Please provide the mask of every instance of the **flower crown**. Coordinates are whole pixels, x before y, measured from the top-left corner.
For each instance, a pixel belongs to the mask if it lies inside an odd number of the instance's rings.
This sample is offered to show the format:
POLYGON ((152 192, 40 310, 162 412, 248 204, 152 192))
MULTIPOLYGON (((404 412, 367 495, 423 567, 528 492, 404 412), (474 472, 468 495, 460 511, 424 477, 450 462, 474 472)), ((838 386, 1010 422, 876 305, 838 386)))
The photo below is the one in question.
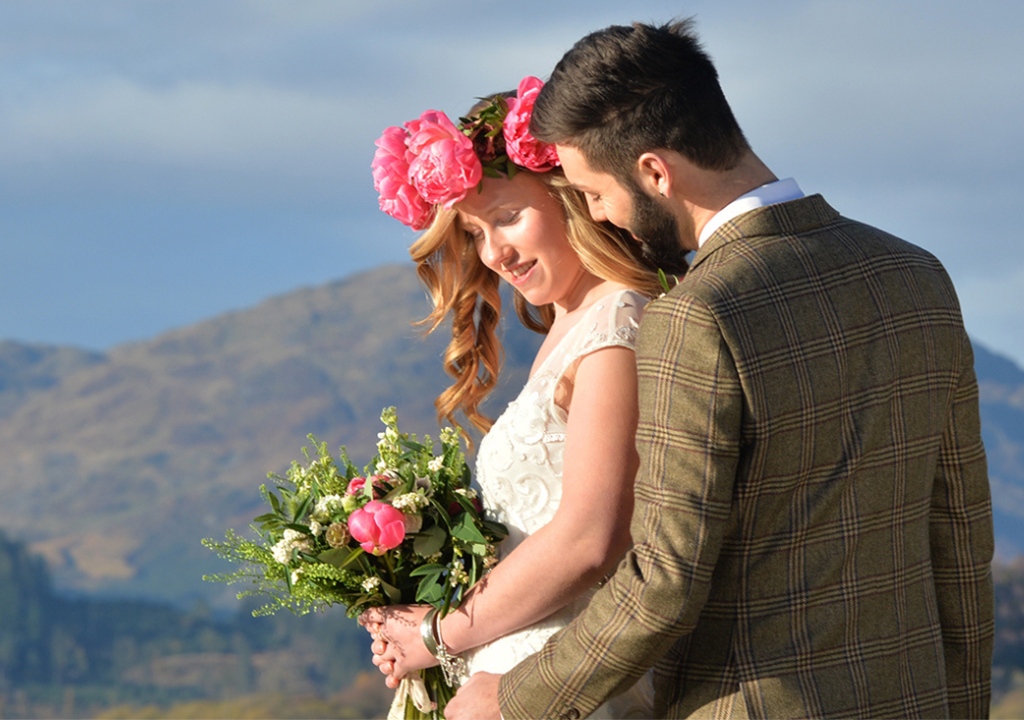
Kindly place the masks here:
POLYGON ((504 175, 510 178, 521 168, 535 172, 546 172, 559 165, 555 147, 534 138, 528 131, 535 101, 544 83, 537 78, 528 76, 519 83, 516 97, 494 96, 485 107, 456 125, 442 112, 431 109, 400 127, 394 126, 386 129, 375 144, 377 148, 371 167, 381 210, 416 230, 422 230, 431 223, 437 204, 449 209, 482 181, 483 176, 497 177, 504 175))

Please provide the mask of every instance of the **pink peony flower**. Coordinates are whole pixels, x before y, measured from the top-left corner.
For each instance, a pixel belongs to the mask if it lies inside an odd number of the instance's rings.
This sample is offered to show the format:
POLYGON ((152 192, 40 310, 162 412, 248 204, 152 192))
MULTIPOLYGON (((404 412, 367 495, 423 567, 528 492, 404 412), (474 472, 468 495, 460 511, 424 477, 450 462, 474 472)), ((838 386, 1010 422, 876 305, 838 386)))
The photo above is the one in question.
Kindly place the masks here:
POLYGON ((379 192, 379 206, 383 211, 416 230, 422 230, 429 224, 432 216, 432 206, 423 199, 415 188, 409 183, 409 166, 407 142, 409 135, 405 129, 400 127, 388 127, 375 144, 377 148, 371 166, 374 182, 374 188, 379 192))
POLYGON ((348 519, 348 528, 352 536, 366 552, 378 555, 398 547, 404 539, 406 534, 404 513, 381 501, 373 500, 351 514, 348 519))
POLYGON ((506 151, 509 157, 514 163, 535 172, 546 172, 560 164, 555 146, 538 140, 531 135, 529 128, 535 101, 543 85, 542 81, 536 77, 528 76, 521 81, 517 90, 517 97, 507 99, 509 109, 503 125, 503 132, 506 144, 506 151))
MULTIPOLYGON (((364 490, 367 479, 360 476, 351 479, 345 492, 349 495, 357 495, 364 490)), ((389 478, 383 475, 373 475, 371 479, 374 490, 374 497, 383 497, 385 488, 384 484, 389 478)))
POLYGON ((409 167, 409 179, 425 201, 432 204, 441 204, 447 209, 464 198, 468 190, 479 184, 483 175, 482 166, 470 139, 458 129, 444 113, 434 110, 428 110, 422 114, 418 120, 409 121, 404 127, 410 132, 408 143, 410 162, 409 167))

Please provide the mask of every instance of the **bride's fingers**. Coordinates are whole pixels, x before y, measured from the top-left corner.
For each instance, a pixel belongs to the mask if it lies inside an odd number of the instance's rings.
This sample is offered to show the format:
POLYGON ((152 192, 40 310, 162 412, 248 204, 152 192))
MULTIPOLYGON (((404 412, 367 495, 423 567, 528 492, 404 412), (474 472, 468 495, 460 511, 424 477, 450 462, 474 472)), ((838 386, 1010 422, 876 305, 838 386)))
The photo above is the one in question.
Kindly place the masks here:
POLYGON ((359 624, 375 639, 379 637, 384 627, 379 623, 373 622, 368 622, 364 623, 360 620, 359 624))
POLYGON ((361 613, 358 618, 358 622, 365 627, 371 624, 379 625, 384 622, 383 614, 379 608, 370 608, 361 613))
POLYGON ((387 643, 380 639, 376 639, 371 645, 371 651, 376 655, 380 655, 384 654, 387 650, 387 643))
POLYGON ((398 689, 401 680, 393 675, 388 675, 385 679, 386 686, 390 689, 398 689))

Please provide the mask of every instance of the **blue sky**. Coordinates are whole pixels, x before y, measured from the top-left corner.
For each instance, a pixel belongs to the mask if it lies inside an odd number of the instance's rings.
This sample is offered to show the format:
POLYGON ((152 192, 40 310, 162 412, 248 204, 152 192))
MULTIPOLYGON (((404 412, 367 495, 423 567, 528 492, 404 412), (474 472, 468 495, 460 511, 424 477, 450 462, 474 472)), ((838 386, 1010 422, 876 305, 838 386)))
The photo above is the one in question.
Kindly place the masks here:
POLYGON ((737 115, 757 152, 780 177, 794 176, 806 192, 821 192, 840 212, 891 231, 934 252, 948 267, 958 288, 969 332, 984 345, 1024 364, 1024 248, 1013 226, 1024 188, 1024 4, 1018 0, 856 0, 702 0, 694 2, 595 0, 581 4, 531 0, 483 5, 431 0, 346 1, 342 0, 1 0, 0 5, 0 338, 101 349, 150 337, 304 286, 318 285, 385 262, 406 261, 411 232, 378 211, 369 171, 374 141, 385 126, 401 123, 432 107, 458 116, 481 94, 514 87, 524 74, 543 76, 582 34, 611 24, 694 15, 737 115))

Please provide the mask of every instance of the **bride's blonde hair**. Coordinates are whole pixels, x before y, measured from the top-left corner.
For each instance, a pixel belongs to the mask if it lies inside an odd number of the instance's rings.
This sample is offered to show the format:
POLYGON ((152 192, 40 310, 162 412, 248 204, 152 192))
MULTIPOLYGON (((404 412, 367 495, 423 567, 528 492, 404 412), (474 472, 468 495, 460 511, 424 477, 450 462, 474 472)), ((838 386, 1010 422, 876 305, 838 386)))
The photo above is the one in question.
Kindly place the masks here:
MULTIPOLYGON (((420 278, 427 288, 433 304, 432 312, 420 322, 432 333, 450 316, 452 337, 444 353, 444 369, 455 381, 434 400, 439 421, 447 421, 467 433, 455 415, 459 411, 481 432, 488 431, 493 421, 481 413, 480 405, 497 383, 504 351, 496 333, 501 314, 500 277, 484 265, 460 223, 456 211, 438 207, 433 222, 409 249, 420 278)), ((586 270, 597 277, 625 285, 653 298, 663 291, 657 266, 645 257, 638 242, 611 224, 595 222, 591 217, 584 196, 570 185, 559 168, 545 173, 528 173, 547 185, 548 191, 563 209, 568 240, 586 270)), ((545 334, 555 318, 552 304, 534 308, 516 291, 513 297, 516 314, 527 328, 545 334)), ((687 269, 681 247, 678 257, 662 259, 666 273, 680 274, 687 269)))

